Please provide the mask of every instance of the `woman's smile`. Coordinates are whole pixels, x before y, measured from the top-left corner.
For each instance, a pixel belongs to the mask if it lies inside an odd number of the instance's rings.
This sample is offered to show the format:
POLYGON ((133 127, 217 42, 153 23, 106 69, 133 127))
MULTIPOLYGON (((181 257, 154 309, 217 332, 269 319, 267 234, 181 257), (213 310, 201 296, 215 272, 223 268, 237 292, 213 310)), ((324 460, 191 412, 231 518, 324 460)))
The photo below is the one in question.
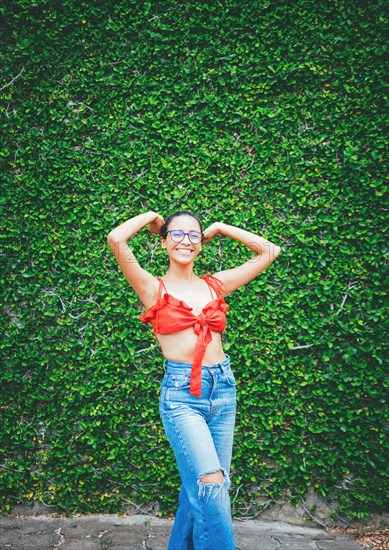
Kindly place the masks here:
POLYGON ((188 248, 187 248, 179 247, 181 248, 176 248, 175 251, 179 253, 179 254, 184 256, 188 256, 194 251, 188 248))

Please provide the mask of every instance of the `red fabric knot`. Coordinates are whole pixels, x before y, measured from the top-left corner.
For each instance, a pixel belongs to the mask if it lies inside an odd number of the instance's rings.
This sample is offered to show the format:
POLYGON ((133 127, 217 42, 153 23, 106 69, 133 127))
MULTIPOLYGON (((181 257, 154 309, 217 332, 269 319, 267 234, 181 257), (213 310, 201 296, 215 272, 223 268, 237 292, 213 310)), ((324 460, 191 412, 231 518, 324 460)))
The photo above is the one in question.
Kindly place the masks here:
POLYGON ((206 324, 205 317, 205 316, 202 312, 201 314, 197 316, 196 321, 194 325, 194 331, 198 336, 202 331, 202 330, 206 324))

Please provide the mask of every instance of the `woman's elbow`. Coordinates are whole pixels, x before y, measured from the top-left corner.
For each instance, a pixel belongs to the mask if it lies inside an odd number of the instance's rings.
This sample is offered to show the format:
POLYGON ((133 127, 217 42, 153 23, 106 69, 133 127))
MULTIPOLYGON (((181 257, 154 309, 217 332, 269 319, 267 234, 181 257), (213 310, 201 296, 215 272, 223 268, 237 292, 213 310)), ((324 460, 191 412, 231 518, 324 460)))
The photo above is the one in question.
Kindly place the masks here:
POLYGON ((281 249, 278 245, 274 245, 273 250, 273 255, 274 259, 281 253, 281 249))
POLYGON ((107 239, 108 243, 110 243, 115 242, 115 238, 114 231, 112 231, 107 235, 107 239))

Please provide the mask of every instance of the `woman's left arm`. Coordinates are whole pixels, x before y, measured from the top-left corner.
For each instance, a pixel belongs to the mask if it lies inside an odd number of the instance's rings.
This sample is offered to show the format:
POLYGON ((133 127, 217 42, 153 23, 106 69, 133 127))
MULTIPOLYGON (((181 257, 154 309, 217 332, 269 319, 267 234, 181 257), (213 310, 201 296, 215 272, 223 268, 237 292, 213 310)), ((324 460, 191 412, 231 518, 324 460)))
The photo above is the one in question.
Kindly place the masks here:
POLYGON ((204 244, 207 244, 214 236, 218 234, 230 237, 242 243, 256 254, 240 266, 215 273, 214 276, 220 279, 224 285, 226 290, 225 294, 229 294, 238 288, 246 284, 256 277, 270 265, 281 252, 281 247, 262 237, 243 229, 220 222, 215 222, 204 231, 204 244))

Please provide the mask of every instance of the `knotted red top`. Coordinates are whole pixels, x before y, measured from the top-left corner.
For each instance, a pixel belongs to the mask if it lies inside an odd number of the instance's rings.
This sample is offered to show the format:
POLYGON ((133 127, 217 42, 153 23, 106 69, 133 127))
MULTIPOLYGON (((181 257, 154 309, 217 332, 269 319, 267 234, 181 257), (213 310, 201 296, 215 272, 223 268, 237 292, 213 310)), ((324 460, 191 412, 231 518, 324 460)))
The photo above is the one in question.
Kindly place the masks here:
POLYGON ((156 303, 145 311, 139 318, 144 324, 151 322, 155 334, 167 334, 184 330, 192 326, 198 337, 194 353, 190 382, 190 393, 201 398, 201 370, 202 362, 207 346, 212 340, 212 332, 224 332, 226 325, 226 312, 230 309, 225 303, 222 291, 222 282, 214 276, 208 274, 201 277, 216 293, 217 297, 205 305, 200 314, 196 316, 192 313, 193 309, 182 300, 176 298, 168 293, 162 279, 158 277, 160 283, 156 303), (162 288, 166 290, 162 296, 162 288))

